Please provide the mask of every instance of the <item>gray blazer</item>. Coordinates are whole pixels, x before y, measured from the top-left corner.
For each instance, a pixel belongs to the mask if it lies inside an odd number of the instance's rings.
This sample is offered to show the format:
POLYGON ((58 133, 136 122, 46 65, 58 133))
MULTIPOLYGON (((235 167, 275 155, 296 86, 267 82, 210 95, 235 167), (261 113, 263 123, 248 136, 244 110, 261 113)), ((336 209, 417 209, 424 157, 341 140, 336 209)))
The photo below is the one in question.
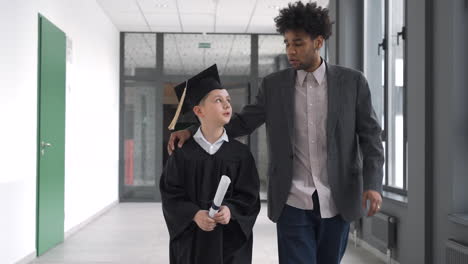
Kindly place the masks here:
MULTIPOLYGON (((381 193, 382 183, 384 158, 381 137, 381 129, 371 103, 370 91, 365 77, 358 71, 334 65, 327 65, 328 99, 327 139, 328 173, 332 196, 339 212, 345 220, 352 221, 361 217, 364 213, 362 206, 362 196, 363 190, 374 190, 381 193)), ((253 104, 245 106, 240 114, 234 114, 230 122, 226 127, 227 133, 233 137, 243 136, 251 133, 265 122, 270 161, 268 168, 268 215, 273 222, 277 221, 287 200, 292 181, 294 129, 303 125, 294 123, 294 96, 296 76, 296 71, 290 68, 272 74, 264 78, 260 87, 256 100, 253 104)))

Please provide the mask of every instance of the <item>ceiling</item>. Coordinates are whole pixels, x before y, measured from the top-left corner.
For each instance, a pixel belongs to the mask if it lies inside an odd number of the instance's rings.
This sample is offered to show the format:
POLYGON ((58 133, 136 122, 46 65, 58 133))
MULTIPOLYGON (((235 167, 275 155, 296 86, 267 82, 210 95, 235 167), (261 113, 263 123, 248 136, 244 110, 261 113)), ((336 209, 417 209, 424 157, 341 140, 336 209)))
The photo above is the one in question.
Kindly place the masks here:
MULTIPOLYGON (((220 75, 239 76, 247 76, 250 74, 251 44, 250 35, 246 34, 210 34, 206 35, 200 34, 188 34, 173 33, 164 35, 164 73, 168 75, 194 75, 216 62, 220 75), (199 43, 208 43, 212 46, 209 48, 199 48, 199 43)), ((124 64, 127 76, 135 76, 135 69, 154 69, 159 58, 156 55, 156 35, 153 33, 126 33, 125 38, 124 64)), ((264 76, 274 71, 275 59, 279 54, 284 54, 284 50, 283 37, 279 35, 259 35, 258 44, 259 48, 258 53, 259 76, 264 76)))
MULTIPOLYGON (((216 62, 221 75, 238 76, 248 76, 250 72, 250 64, 251 48, 250 33, 276 33, 273 19, 278 15, 279 9, 286 7, 289 2, 295 0, 97 0, 101 7, 120 31, 133 33, 125 33, 124 52, 125 76, 135 76, 135 70, 154 69, 158 60, 156 53, 157 36, 153 32, 171 32, 164 35, 164 73, 168 75, 193 75, 216 62), (210 45, 204 48, 199 45, 210 45)), ((263 76, 274 71, 275 59, 280 54, 284 54, 284 46, 282 36, 276 35, 260 35, 258 44, 259 70, 259 76, 263 76)), ((327 6, 329 0, 319 0, 318 5, 327 6)))
MULTIPOLYGON (((148 32, 221 33, 276 33, 273 19, 278 15, 278 10, 294 0, 96 0, 114 24, 120 31, 143 32, 148 32)), ((327 6, 330 0, 317 0, 318 4, 322 6, 327 6)))

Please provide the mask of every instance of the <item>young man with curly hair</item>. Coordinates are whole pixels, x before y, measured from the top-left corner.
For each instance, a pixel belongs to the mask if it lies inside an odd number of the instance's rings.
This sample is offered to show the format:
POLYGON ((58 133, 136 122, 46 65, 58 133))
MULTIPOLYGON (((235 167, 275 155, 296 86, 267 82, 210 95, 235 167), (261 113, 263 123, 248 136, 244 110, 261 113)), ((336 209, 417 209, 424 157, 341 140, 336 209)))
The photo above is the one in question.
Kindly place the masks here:
MULTIPOLYGON (((283 35, 285 47, 291 67, 263 78, 255 103, 244 107, 240 114, 235 114, 225 128, 231 136, 236 137, 249 134, 265 122, 267 130, 270 162, 269 166, 268 207, 269 218, 277 224, 279 260, 280 264, 305 263, 334 264, 340 263, 346 248, 349 230, 349 223, 362 217, 367 209, 367 215, 372 217, 380 208, 384 158, 380 126, 372 106, 370 90, 363 73, 343 67, 329 64, 320 57, 320 50, 331 34, 331 24, 327 9, 320 7, 313 3, 296 2, 281 10, 275 19, 277 31, 283 35)), ((180 146, 193 134, 194 128, 173 133, 168 144, 169 151, 173 150, 176 140, 180 146)))

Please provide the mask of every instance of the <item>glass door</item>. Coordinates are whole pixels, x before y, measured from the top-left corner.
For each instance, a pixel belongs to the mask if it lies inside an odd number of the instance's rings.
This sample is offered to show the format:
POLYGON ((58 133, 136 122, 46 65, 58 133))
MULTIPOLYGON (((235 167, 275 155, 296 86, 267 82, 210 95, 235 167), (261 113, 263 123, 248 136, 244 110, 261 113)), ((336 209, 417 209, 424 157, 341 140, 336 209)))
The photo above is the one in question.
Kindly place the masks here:
POLYGON ((158 189, 159 177, 161 170, 161 154, 159 150, 161 143, 161 128, 160 123, 162 119, 161 108, 161 98, 156 67, 156 51, 157 35, 153 33, 124 33, 122 38, 123 44, 123 60, 121 88, 121 111, 120 182, 119 195, 121 201, 161 201, 158 189))

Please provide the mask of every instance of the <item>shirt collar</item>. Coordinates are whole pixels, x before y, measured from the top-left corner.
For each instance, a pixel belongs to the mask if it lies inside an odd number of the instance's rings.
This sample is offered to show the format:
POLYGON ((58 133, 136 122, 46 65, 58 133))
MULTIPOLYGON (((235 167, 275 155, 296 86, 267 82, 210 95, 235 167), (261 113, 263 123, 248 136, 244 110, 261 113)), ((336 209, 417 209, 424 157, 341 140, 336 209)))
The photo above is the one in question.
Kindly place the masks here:
MULTIPOLYGON (((311 73, 317 81, 320 86, 325 78, 326 70, 326 65, 324 60, 322 58, 321 60, 321 64, 315 71, 311 73)), ((297 80, 301 86, 302 86, 308 73, 309 72, 307 72, 303 70, 298 70, 297 73, 297 80)))
POLYGON ((312 73, 317 81, 320 86, 325 78, 326 70, 326 64, 324 60, 322 59, 321 65, 320 65, 318 69, 317 69, 312 73))
POLYGON ((212 144, 207 140, 206 139, 203 134, 201 130, 201 127, 199 127, 197 131, 194 135, 194 138, 197 138, 202 140, 202 141, 210 146, 211 145, 216 145, 224 141, 229 142, 229 138, 228 137, 225 128, 222 135, 216 142, 212 144))
POLYGON ((300 86, 302 86, 304 82, 308 72, 307 72, 303 70, 298 70, 297 73, 297 80, 300 86))

